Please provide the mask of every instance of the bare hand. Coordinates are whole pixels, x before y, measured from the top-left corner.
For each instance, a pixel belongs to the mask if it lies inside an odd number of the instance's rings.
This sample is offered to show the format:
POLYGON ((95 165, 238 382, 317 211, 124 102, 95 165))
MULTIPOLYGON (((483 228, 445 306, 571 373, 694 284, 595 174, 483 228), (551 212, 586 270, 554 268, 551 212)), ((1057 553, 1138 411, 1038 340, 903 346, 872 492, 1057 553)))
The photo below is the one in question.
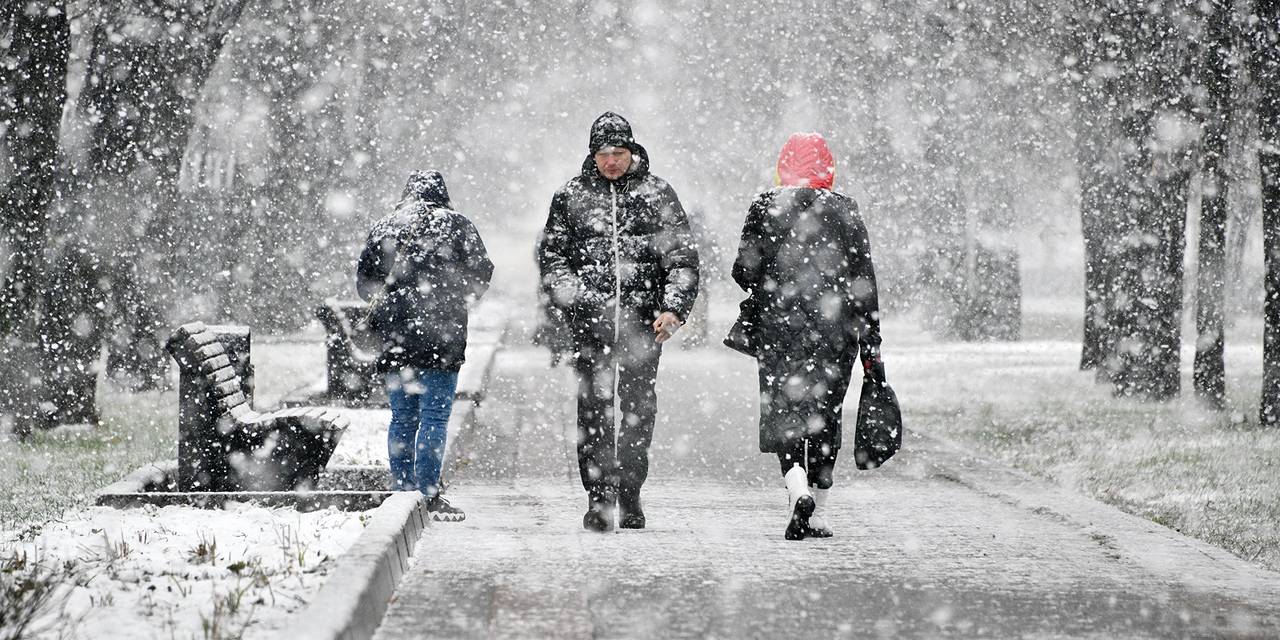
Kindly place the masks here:
POLYGON ((673 312, 662 312, 654 322, 652 326, 655 333, 655 342, 662 343, 670 339, 675 332, 682 324, 678 317, 673 312))

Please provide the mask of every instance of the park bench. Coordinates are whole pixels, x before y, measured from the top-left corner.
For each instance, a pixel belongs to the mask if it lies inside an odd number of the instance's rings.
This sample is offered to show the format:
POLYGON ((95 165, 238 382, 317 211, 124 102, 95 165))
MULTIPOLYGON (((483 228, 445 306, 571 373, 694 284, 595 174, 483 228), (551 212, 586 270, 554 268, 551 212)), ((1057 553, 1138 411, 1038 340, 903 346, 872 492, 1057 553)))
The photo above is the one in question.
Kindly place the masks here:
MULTIPOLYGON (((381 408, 387 406, 382 377, 376 371, 375 363, 380 354, 380 337, 361 325, 360 321, 368 311, 368 304, 354 300, 342 300, 330 298, 316 307, 315 315, 325 329, 326 367, 323 379, 287 395, 282 402, 285 406, 332 405, 381 408)), ((479 403, 483 398, 492 359, 502 343, 505 319, 500 303, 485 301, 473 312, 466 353, 467 362, 459 372, 456 399, 479 403)))
POLYGON ((314 488, 319 477, 350 421, 335 410, 317 407, 293 407, 269 413, 259 413, 250 406, 253 392, 249 328, 238 326, 210 326, 197 322, 180 326, 165 346, 179 366, 179 411, 178 490, 183 491, 288 491, 314 488))
POLYGON ((380 354, 379 338, 359 323, 368 312, 368 305, 358 301, 327 299, 315 308, 315 315, 326 331, 326 394, 329 399, 355 403, 381 402, 383 398, 380 393, 382 382, 375 369, 375 363, 380 354))

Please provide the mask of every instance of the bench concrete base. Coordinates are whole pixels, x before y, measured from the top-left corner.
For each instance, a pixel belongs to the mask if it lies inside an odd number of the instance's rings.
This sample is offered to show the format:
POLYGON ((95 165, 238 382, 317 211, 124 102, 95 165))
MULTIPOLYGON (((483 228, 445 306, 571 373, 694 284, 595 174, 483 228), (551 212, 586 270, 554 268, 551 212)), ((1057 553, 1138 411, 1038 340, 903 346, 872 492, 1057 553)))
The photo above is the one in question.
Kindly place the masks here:
POLYGON ((147 505, 163 506, 182 505, 204 508, 219 508, 228 502, 251 502, 265 506, 290 507, 305 511, 334 507, 349 511, 360 511, 376 508, 394 493, 385 489, 389 486, 389 472, 384 467, 364 466, 334 466, 321 474, 315 490, 303 491, 238 491, 196 492, 178 491, 178 465, 176 461, 163 461, 146 465, 123 479, 104 488, 96 496, 95 505, 129 508, 147 505))

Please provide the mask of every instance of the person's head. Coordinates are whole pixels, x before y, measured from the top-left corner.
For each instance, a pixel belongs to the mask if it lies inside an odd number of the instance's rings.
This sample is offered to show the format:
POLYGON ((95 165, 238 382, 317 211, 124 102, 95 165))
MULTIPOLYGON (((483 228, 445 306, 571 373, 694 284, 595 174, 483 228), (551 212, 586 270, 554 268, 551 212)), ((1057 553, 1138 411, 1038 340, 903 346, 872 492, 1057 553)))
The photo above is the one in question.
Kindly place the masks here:
POLYGON ((634 159, 633 152, 636 145, 629 122, 621 116, 612 112, 605 112, 594 121, 591 128, 589 142, 589 150, 596 164, 598 172, 608 180, 615 180, 623 176, 631 169, 634 159))
POLYGON ((449 196, 442 173, 432 170, 412 171, 402 192, 400 204, 419 201, 446 207, 450 206, 449 196))
POLYGON ((796 133, 791 135, 781 150, 776 167, 776 178, 779 185, 787 187, 807 187, 819 189, 831 189, 834 182, 835 169, 833 157, 823 137, 817 133, 796 133))

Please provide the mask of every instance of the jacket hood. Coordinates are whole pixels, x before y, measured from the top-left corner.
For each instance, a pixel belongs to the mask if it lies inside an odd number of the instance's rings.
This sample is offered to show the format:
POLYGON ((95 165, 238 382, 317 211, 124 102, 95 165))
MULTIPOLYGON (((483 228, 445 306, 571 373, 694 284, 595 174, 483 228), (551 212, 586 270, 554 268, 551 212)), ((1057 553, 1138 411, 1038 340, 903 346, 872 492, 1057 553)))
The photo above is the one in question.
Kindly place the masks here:
POLYGON ((593 157, 596 152, 607 146, 623 147, 631 151, 634 157, 633 164, 619 180, 624 181, 633 176, 642 176, 648 172, 649 160, 646 149, 635 141, 630 123, 621 115, 609 111, 600 115, 591 126, 589 140, 589 152, 583 164, 582 173, 583 177, 604 179, 597 171, 593 157))
POLYGON ((602 114, 594 121, 591 127, 589 137, 589 153, 594 154, 604 147, 609 146, 623 147, 635 152, 637 147, 630 123, 622 116, 610 111, 602 114))
POLYGON ((834 159, 823 137, 817 133, 796 133, 791 135, 783 147, 778 158, 776 167, 778 184, 785 187, 807 187, 819 189, 832 189, 835 173, 834 159))
POLYGON ((450 207, 450 201, 444 179, 440 172, 432 170, 430 171, 415 171, 411 173, 402 193, 401 200, 402 204, 409 202, 418 201, 444 207, 450 207))

